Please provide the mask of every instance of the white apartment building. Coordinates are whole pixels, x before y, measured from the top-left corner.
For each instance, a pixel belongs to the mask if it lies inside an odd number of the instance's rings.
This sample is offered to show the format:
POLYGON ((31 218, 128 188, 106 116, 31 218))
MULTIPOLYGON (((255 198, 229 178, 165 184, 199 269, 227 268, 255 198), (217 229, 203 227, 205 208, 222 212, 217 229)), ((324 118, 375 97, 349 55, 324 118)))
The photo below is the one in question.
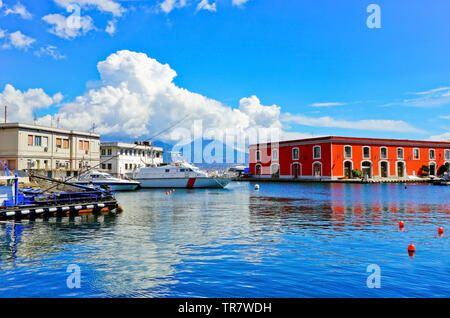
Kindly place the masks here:
POLYGON ((130 143, 116 142, 101 142, 100 146, 101 152, 100 160, 101 162, 101 169, 117 177, 130 173, 135 169, 155 164, 161 164, 163 161, 163 148, 152 146, 150 142, 146 141, 141 142, 130 143))
POLYGON ((92 133, 70 130, 17 123, 4 123, 0 125, 0 160, 6 161, 10 170, 32 170, 50 177, 62 177, 77 176, 81 171, 100 164, 100 135, 92 133))

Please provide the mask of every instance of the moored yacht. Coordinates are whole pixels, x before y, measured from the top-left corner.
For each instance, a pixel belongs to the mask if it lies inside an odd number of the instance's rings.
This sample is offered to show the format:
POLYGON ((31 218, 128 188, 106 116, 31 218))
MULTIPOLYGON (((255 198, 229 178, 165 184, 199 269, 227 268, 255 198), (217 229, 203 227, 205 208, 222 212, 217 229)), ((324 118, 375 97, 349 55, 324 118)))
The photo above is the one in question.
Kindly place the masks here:
POLYGON ((201 170, 193 165, 183 161, 169 164, 164 164, 157 166, 151 166, 142 168, 134 173, 134 179, 140 182, 141 188, 224 188, 232 179, 226 176, 213 175, 201 170))
POLYGON ((95 186, 105 185, 111 189, 117 191, 127 191, 134 190, 141 184, 137 181, 117 178, 107 173, 96 170, 91 170, 81 175, 76 181, 71 181, 69 182, 84 185, 89 185, 91 184, 95 186))

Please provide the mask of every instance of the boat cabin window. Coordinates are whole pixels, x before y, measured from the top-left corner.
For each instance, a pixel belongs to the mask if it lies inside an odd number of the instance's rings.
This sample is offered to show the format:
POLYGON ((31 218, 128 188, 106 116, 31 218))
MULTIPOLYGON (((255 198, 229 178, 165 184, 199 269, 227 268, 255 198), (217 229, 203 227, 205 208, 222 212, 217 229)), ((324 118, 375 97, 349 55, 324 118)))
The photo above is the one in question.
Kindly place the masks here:
POLYGON ((170 172, 170 169, 165 169, 165 172, 170 172))
POLYGON ((186 169, 182 168, 181 167, 180 172, 185 172, 186 169))

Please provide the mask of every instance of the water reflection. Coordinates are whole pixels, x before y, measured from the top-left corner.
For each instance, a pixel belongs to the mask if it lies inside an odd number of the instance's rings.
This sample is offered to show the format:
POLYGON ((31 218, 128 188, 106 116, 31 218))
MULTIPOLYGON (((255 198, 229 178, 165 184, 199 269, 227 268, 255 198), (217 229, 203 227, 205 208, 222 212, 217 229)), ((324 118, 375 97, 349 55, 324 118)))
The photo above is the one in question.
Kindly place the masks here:
MULTIPOLYGON (((365 273, 364 263, 383 263, 383 270, 395 278, 398 271, 406 270, 399 255, 406 255, 405 246, 400 246, 399 240, 423 241, 427 235, 427 226, 449 222, 448 188, 409 185, 407 189, 399 185, 297 184, 261 184, 260 191, 253 191, 253 184, 235 183, 225 190, 179 190, 168 196, 164 190, 145 190, 118 194, 118 200, 125 210, 121 216, 90 216, 0 223, 0 296, 102 296, 151 297, 174 296, 230 297, 235 296, 264 297, 329 296, 342 295, 364 296, 367 292, 361 278, 365 273), (65 285, 67 264, 79 264, 82 272, 82 289, 70 291, 65 285), (398 230, 398 219, 405 220, 407 225, 404 233, 398 230), (306 280, 309 289, 300 288, 306 280), (346 288, 335 286, 346 283, 346 288)), ((425 249, 421 246, 413 261, 420 262, 422 253, 428 253, 429 260, 444 257, 437 254, 436 244, 447 244, 444 250, 448 257, 448 243, 445 236, 439 241, 428 241, 425 249)), ((446 267, 436 267, 434 274, 436 281, 441 280, 446 267)))
MULTIPOLYGON (((35 261, 41 259, 43 255, 50 253, 56 253, 64 251, 67 245, 81 243, 91 237, 101 228, 114 226, 117 218, 113 215, 85 215, 74 217, 75 216, 40 219, 24 219, 17 221, 2 221, 0 224, 0 259, 2 264, 14 266, 16 258, 26 258, 27 261, 35 261)), ((28 262, 17 264, 28 266, 28 262)))

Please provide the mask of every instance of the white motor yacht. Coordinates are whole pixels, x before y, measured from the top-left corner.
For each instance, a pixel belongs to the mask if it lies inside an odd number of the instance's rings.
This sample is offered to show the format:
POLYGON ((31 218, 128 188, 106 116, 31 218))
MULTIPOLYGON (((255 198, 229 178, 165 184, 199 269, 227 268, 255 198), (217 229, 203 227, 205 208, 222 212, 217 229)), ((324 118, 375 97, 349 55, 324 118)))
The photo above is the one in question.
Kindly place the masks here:
POLYGON ((95 186, 105 185, 113 190, 118 191, 126 191, 135 190, 141 184, 137 181, 117 178, 107 173, 96 170, 91 170, 81 175, 76 181, 70 181, 70 182, 83 185, 89 185, 91 184, 95 186))

